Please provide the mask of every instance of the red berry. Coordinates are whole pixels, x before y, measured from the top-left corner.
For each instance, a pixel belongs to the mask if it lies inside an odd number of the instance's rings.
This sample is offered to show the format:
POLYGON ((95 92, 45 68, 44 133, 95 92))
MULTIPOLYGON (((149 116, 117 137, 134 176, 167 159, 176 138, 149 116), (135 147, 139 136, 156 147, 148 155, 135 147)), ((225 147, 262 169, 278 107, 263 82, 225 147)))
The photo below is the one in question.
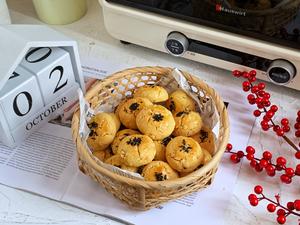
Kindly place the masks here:
POLYGON ((266 117, 266 114, 263 118, 264 121, 269 122, 270 120, 270 118, 266 117))
POLYGON ((297 113, 297 116, 300 117, 300 109, 297 113))
POLYGON ((250 89, 250 87, 243 87, 243 91, 246 92, 248 92, 250 89))
POLYGON ((266 87, 265 83, 262 82, 258 84, 258 88, 261 90, 265 89, 265 85, 266 87))
POLYGON ((298 211, 300 211, 300 200, 295 200, 294 203, 294 208, 298 211))
POLYGON ((242 84, 243 87, 247 87, 248 88, 249 87, 250 89, 251 85, 249 81, 244 81, 242 84))
POLYGON ((275 171, 275 169, 273 165, 272 164, 268 164, 265 169, 266 169, 267 173, 270 174, 268 173, 273 174, 275 171))
POLYGON ((252 206, 257 206, 259 201, 257 200, 259 199, 252 199, 251 198, 250 203, 252 206))
POLYGON ((277 112, 278 111, 278 107, 276 105, 272 105, 270 109, 272 112, 277 112))
POLYGON ((256 104, 262 104, 263 102, 263 98, 258 97, 256 100, 256 104))
POLYGON ((270 119, 274 116, 274 112, 272 111, 267 111, 266 113, 266 117, 270 119))
POLYGON ((270 99, 270 94, 266 92, 265 93, 264 98, 266 99, 270 99))
POLYGON ((300 129, 300 123, 295 123, 294 127, 296 130, 300 129))
POLYGON ((267 171, 267 175, 272 177, 276 175, 275 169, 274 171, 271 172, 272 171, 268 172, 270 171, 267 171))
POLYGON ((290 184, 291 182, 291 178, 285 174, 284 174, 280 176, 280 178, 283 183, 290 184))
POLYGON ((226 150, 231 151, 233 147, 232 144, 228 143, 226 149, 226 150))
POLYGON ((286 217, 283 215, 281 215, 277 217, 277 222, 280 224, 284 224, 286 221, 286 217))
POLYGON ((299 123, 300 123, 300 119, 299 115, 296 119, 296 122, 299 123))
POLYGON ((253 77, 249 76, 248 81, 251 82, 251 83, 256 81, 256 77, 253 77))
POLYGON ((260 126, 264 126, 269 125, 268 122, 269 121, 263 120, 262 120, 260 124, 262 125, 260 126))
POLYGON ((238 77, 240 77, 242 75, 241 71, 237 70, 233 70, 235 71, 232 71, 233 76, 238 77))
POLYGON ((300 151, 298 151, 295 153, 295 157, 298 159, 300 159, 300 151))
POLYGON ((252 159, 250 162, 250 166, 254 168, 255 168, 255 167, 257 164, 256 160, 252 159))
POLYGON ((254 191, 256 194, 260 194, 264 191, 263 190, 262 186, 258 185, 254 187, 254 191))
POLYGON ((269 125, 265 125, 261 127, 263 128, 262 129, 265 131, 269 130, 270 126, 269 125))
POLYGON ((258 163, 255 167, 255 169, 257 172, 261 172, 263 169, 258 163))
POLYGON ((297 130, 295 133, 296 138, 297 137, 300 137, 300 130, 297 130))
POLYGON ((242 151, 238 151, 237 154, 238 158, 243 158, 244 156, 244 152, 242 151))
POLYGON ((261 111, 259 110, 255 110, 253 113, 255 117, 259 117, 261 115, 261 111))
POLYGON ((294 210, 294 202, 288 202, 287 204, 287 208, 290 210, 294 210))
POLYGON ((257 196, 254 194, 250 194, 248 197, 249 202, 251 199, 257 199, 257 196))
POLYGON ((257 72, 255 70, 251 70, 249 73, 250 76, 256 76, 257 72))
POLYGON ((283 166, 277 165, 275 166, 277 171, 282 171, 284 169, 283 166))
POLYGON ((281 215, 285 215, 285 210, 283 209, 278 209, 277 211, 277 215, 280 216, 281 215))
POLYGON ((286 133, 290 131, 290 126, 283 126, 283 128, 282 128, 285 133, 286 133))
POLYGON ((268 100, 265 100, 263 103, 265 107, 269 107, 271 104, 272 103, 268 100))
POLYGON ((254 154, 255 153, 255 149, 251 146, 247 146, 246 148, 246 152, 250 154, 254 154))
POLYGON ((277 135, 282 137, 283 135, 284 137, 284 133, 283 129, 278 129, 276 132, 277 135))
POLYGON ((264 151, 263 154, 263 158, 267 160, 269 160, 273 157, 272 156, 271 152, 267 151, 264 151))
POLYGON ((285 170, 285 174, 289 176, 290 177, 294 176, 295 172, 293 168, 286 168, 285 170))
POLYGON ((260 91, 258 92, 258 96, 263 98, 265 100, 269 100, 264 98, 265 94, 265 91, 261 90, 259 86, 260 91))
POLYGON ((248 153, 246 156, 247 159, 249 160, 253 160, 254 158, 254 154, 252 154, 248 153))
POLYGON ((254 86, 251 88, 251 92, 254 93, 258 92, 259 91, 258 86, 254 86))
POLYGON ((256 99, 256 98, 253 94, 249 94, 247 97, 248 101, 252 101, 256 99))
POLYGON ((277 164, 281 166, 285 166, 286 164, 286 159, 283 157, 278 157, 276 161, 277 164))
POLYGON ((264 159, 261 159, 259 165, 263 168, 264 168, 268 165, 268 161, 264 159))
POLYGON ((277 130, 281 129, 280 128, 280 126, 279 125, 275 125, 273 128, 274 131, 277 132, 277 130))
POLYGON ((240 160, 237 156, 236 154, 232 154, 230 157, 230 159, 233 163, 237 163, 241 161, 240 160))
POLYGON ((296 167, 295 172, 296 175, 300 176, 300 165, 299 163, 296 167))
POLYGON ((249 73, 245 72, 244 73, 243 71, 242 76, 247 79, 249 78, 249 73))
POLYGON ((289 120, 287 118, 283 118, 281 121, 281 124, 284 126, 289 124, 289 120))
POLYGON ((276 206, 274 204, 270 203, 267 205, 267 210, 272 213, 273 212, 276 210, 276 206))

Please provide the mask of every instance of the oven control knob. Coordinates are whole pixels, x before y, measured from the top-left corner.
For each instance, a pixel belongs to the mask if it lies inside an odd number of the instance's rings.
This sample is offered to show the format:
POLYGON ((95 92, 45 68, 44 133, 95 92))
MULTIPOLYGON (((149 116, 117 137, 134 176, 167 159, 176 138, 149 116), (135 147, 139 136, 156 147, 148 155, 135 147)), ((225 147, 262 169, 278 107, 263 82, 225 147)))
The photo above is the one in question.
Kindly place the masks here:
POLYGON ((285 60, 279 59, 278 60, 274 60, 270 65, 267 71, 267 74, 270 80, 274 83, 278 85, 283 85, 287 84, 291 81, 293 80, 293 79, 296 75, 296 69, 294 65, 290 62, 285 60))
POLYGON ((168 53, 169 53, 174 56, 181 56, 188 50, 189 44, 189 40, 182 34, 178 32, 173 32, 169 34, 165 43, 165 47, 168 53))

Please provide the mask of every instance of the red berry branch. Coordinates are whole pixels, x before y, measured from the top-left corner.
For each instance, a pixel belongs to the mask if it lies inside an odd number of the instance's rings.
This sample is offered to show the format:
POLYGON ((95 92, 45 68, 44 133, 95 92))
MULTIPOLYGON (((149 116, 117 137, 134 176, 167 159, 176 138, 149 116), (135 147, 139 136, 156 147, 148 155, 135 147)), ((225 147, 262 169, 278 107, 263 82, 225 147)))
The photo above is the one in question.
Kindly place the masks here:
POLYGON ((254 192, 257 194, 251 194, 247 197, 251 205, 255 207, 256 206, 257 206, 260 201, 265 200, 269 202, 270 202, 267 206, 267 211, 271 213, 272 213, 276 211, 277 217, 277 222, 280 224, 285 224, 287 216, 293 215, 299 217, 300 217, 300 213, 295 212, 300 210, 300 200, 298 199, 293 202, 288 202, 285 206, 280 203, 280 198, 279 194, 275 195, 275 200, 273 200, 267 197, 263 194, 263 187, 259 185, 258 185, 254 187, 254 192))
POLYGON ((295 169, 286 166, 287 162, 286 158, 281 156, 276 158, 276 162, 272 162, 272 153, 269 151, 264 151, 262 157, 260 158, 255 157, 255 148, 251 146, 247 146, 246 148, 246 152, 240 150, 236 152, 232 151, 233 147, 230 143, 227 146, 226 153, 230 153, 230 160, 234 163, 238 163, 240 162, 242 158, 246 158, 249 162, 249 165, 258 172, 263 172, 261 171, 265 170, 268 176, 272 177, 276 175, 276 171, 280 172, 284 173, 280 176, 280 179, 283 183, 288 184, 292 183, 292 178, 296 176, 300 176, 300 164, 297 165, 295 169))
MULTIPOLYGON (((293 143, 289 137, 287 137, 287 133, 291 132, 291 122, 286 118, 282 118, 278 124, 273 118, 278 110, 278 106, 270 102, 271 95, 265 89, 267 85, 263 82, 256 84, 256 71, 244 72, 235 69, 232 74, 236 77, 241 77, 246 80, 242 83, 243 91, 250 92, 247 97, 248 103, 257 107, 253 112, 254 117, 262 117, 260 124, 263 131, 273 130, 278 137, 282 137, 286 142, 289 145, 296 151, 295 155, 296 159, 300 159, 300 142, 297 144, 293 143)), ((239 163, 243 157, 249 161, 249 165, 258 172, 265 170, 267 175, 273 177, 278 173, 281 173, 280 178, 281 182, 287 184, 291 184, 294 177, 300 176, 300 163, 294 168, 287 166, 287 161, 285 157, 281 156, 274 159, 270 151, 264 151, 261 157, 255 156, 255 148, 251 146, 246 147, 245 152, 241 150, 237 151, 233 151, 233 146, 230 144, 227 145, 226 153, 230 153, 230 160, 234 163, 239 163)), ((280 203, 280 195, 275 195, 275 200, 273 200, 263 194, 263 186, 257 185, 254 189, 255 194, 250 194, 248 198, 249 201, 252 206, 257 206, 260 201, 264 200, 268 201, 267 210, 272 213, 276 211, 277 215, 277 222, 280 224, 284 224, 288 215, 293 215, 300 218, 300 213, 296 212, 300 210, 300 200, 298 199, 293 202, 288 202, 285 206, 280 203)), ((300 138, 300 111, 299 109, 293 128, 296 130, 294 134, 296 138, 300 138)))
MULTIPOLYGON (((247 72, 242 72, 238 70, 234 70, 232 74, 236 77, 242 77, 247 80, 243 82, 242 87, 245 92, 250 92, 247 97, 249 104, 256 105, 257 109, 253 113, 255 117, 259 117, 263 115, 263 117, 260 123, 262 130, 267 131, 272 128, 272 129, 278 136, 283 138, 296 152, 296 156, 299 160, 300 156, 300 153, 298 153, 300 150, 300 141, 298 146, 291 141, 286 135, 291 129, 289 120, 287 118, 283 118, 280 124, 276 124, 273 119, 278 109, 277 105, 272 105, 270 101, 271 94, 265 91, 266 85, 264 82, 261 82, 256 85, 254 83, 256 80, 256 71, 254 70, 247 72)), ((297 114, 297 118, 294 127, 296 129, 295 134, 296 137, 300 137, 300 109, 297 114)))

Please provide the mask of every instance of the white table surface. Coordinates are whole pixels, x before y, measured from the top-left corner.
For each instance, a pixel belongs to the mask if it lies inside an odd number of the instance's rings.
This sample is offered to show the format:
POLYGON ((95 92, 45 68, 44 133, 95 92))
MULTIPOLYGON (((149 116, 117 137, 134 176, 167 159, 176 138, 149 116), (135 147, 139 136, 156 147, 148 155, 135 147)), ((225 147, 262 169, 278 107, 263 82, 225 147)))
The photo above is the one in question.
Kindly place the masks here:
MULTIPOLYGON (((166 54, 134 45, 123 45, 118 41, 109 36, 104 27, 100 4, 95 0, 88 0, 88 13, 80 20, 72 24, 61 26, 52 26, 56 29, 78 41, 80 54, 95 57, 99 57, 125 64, 140 66, 145 65, 158 65, 175 66, 187 70, 192 73, 198 75, 208 83, 221 83, 228 86, 228 88, 236 88, 240 86, 241 81, 232 78, 229 71, 222 70, 199 63, 179 58, 175 58, 166 54)), ((116 224, 113 222, 95 214, 32 194, 0 185, 0 224, 65 224, 80 225, 85 224, 96 225, 116 224)), ((236 166, 239 171, 239 175, 227 210, 224 218, 225 224, 231 225, 244 224, 262 224, 266 225, 271 224, 277 224, 275 215, 271 215, 261 206, 254 208, 249 205, 247 199, 248 195, 256 184, 261 184, 267 189, 267 193, 271 195, 278 193, 282 194, 283 201, 291 200, 299 198, 299 189, 295 187, 299 180, 297 179, 293 186, 284 185, 279 182, 279 177, 275 178, 270 178, 262 174, 258 176, 248 165, 236 166)), ((287 150, 287 146, 279 139, 270 133, 262 133, 257 122, 252 132, 249 143, 257 148, 258 152, 264 149, 272 149, 274 155, 286 155, 292 166, 296 163, 292 155, 294 152, 287 150)), ((273 101, 280 107, 280 114, 290 116, 295 115, 296 106, 300 107, 300 92, 270 84, 268 84, 268 89, 271 93, 273 101)), ((8 0, 12 23, 19 24, 38 24, 42 23, 37 19, 31 0, 8 0)), ((287 224, 298 224, 297 219, 290 217, 287 224)), ((198 219, 200 224, 201 218, 198 219)))

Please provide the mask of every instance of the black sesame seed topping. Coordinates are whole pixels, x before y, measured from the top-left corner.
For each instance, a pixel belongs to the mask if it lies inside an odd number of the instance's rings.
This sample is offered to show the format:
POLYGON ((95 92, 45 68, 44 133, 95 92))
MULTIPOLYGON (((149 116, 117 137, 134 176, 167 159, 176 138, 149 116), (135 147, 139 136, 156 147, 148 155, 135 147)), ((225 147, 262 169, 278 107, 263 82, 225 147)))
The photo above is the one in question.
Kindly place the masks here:
POLYGON ((97 126, 99 125, 95 122, 91 122, 93 123, 88 124, 88 127, 91 129, 99 127, 97 126))
POLYGON ((127 141, 128 146, 129 145, 134 146, 139 146, 141 143, 142 139, 138 137, 134 137, 130 139, 127 141))
POLYGON ((199 139, 200 137, 201 142, 205 142, 208 137, 208 132, 207 132, 203 130, 201 130, 199 134, 199 139))
POLYGON ((155 172, 155 176, 157 181, 162 181, 167 180, 167 176, 168 175, 164 174, 158 172, 155 172))
POLYGON ((152 116, 153 120, 158 122, 163 120, 164 118, 164 116, 162 115, 163 114, 157 113, 152 116))
POLYGON ((131 111, 134 111, 138 109, 140 104, 138 103, 134 103, 130 105, 129 108, 131 111))
POLYGON ((180 151, 182 151, 188 153, 189 153, 189 151, 193 148, 188 144, 187 144, 185 139, 183 139, 182 143, 183 144, 178 147, 180 147, 180 151))

